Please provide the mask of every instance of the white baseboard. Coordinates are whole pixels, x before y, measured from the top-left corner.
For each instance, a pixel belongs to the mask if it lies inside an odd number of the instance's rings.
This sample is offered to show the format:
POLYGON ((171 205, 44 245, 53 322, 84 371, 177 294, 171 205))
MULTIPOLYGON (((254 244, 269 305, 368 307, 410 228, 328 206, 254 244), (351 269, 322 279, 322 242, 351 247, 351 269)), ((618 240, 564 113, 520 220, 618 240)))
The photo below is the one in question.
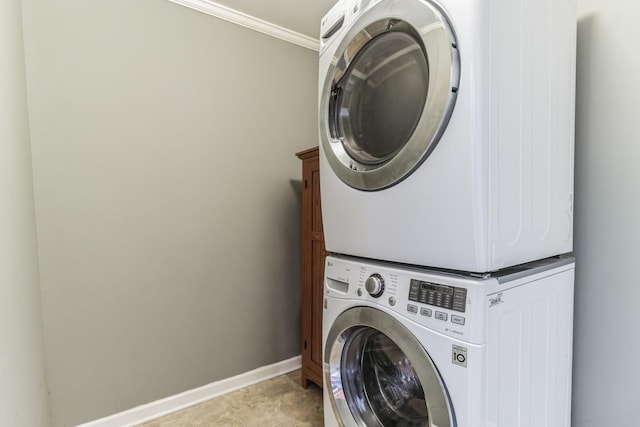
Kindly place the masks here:
POLYGON ((233 377, 218 381, 137 407, 106 417, 77 426, 79 427, 132 427, 205 401, 272 378, 301 368, 301 355, 292 358, 253 370, 233 377))

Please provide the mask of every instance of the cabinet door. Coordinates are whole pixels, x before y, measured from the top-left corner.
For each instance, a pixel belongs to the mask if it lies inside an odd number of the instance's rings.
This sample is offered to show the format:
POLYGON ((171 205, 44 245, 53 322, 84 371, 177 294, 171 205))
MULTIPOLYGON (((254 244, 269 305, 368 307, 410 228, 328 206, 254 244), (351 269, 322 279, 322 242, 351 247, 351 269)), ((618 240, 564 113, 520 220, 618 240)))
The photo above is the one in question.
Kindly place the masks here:
POLYGON ((313 205, 312 209, 311 250, 312 254, 311 301, 312 307, 311 311, 312 315, 311 330, 311 346, 310 357, 312 365, 317 368, 318 374, 322 376, 322 324, 323 302, 324 276, 324 267, 326 254, 324 242, 321 211, 319 171, 316 158, 315 166, 311 174, 312 197, 313 205))
POLYGON ((322 319, 324 264, 326 253, 324 243, 321 209, 320 192, 319 162, 316 149, 314 156, 303 159, 303 197, 302 230, 302 273, 303 277, 302 298, 302 383, 306 388, 308 381, 311 381, 322 387, 322 319))

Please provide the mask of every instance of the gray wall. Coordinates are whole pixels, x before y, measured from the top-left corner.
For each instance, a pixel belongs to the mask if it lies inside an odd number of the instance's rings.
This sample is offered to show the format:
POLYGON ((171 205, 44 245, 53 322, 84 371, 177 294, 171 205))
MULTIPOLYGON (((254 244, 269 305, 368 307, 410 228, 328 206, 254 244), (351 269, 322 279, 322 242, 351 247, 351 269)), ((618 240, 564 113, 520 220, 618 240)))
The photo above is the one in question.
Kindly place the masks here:
POLYGON ((23 427, 45 427, 49 422, 43 356, 42 325, 32 179, 22 29, 21 0, 2 0, 0 4, 0 426, 23 427))
POLYGON ((638 130, 640 111, 638 104, 640 97, 640 57, 638 53, 640 4, 635 0, 579 0, 577 73, 575 250, 577 257, 575 304, 574 377, 573 400, 573 426, 625 426, 638 425, 637 402, 640 395, 640 369, 637 362, 640 351, 640 333, 638 327, 638 302, 640 298, 640 285, 636 269, 640 252, 640 134, 638 130))
POLYGON ((53 426, 67 426, 94 419, 298 355, 300 326, 300 216, 299 181, 302 166, 293 153, 316 144, 316 105, 317 53, 162 0, 24 0, 26 53, 33 148, 33 163, 45 332, 46 362, 53 426))

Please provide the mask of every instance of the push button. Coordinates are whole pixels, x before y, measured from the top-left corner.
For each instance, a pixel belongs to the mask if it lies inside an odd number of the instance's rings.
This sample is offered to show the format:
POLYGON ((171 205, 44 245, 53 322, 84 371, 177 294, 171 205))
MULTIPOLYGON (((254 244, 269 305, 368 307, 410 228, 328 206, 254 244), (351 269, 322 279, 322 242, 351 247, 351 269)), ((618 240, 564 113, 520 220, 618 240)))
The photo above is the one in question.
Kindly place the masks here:
POLYGON ((448 315, 449 314, 437 311, 435 313, 435 318, 439 320, 447 321, 448 317, 448 315))
POLYGON ((408 304, 407 306, 407 310, 409 313, 416 314, 418 313, 418 308, 417 306, 412 304, 408 304))
POLYGON ((432 310, 427 308, 421 308, 420 310, 420 314, 424 316, 431 317, 432 315, 432 310))
POLYGON ((466 324, 465 323, 465 318, 460 316, 452 315, 451 318, 451 322, 455 324, 462 325, 466 324))

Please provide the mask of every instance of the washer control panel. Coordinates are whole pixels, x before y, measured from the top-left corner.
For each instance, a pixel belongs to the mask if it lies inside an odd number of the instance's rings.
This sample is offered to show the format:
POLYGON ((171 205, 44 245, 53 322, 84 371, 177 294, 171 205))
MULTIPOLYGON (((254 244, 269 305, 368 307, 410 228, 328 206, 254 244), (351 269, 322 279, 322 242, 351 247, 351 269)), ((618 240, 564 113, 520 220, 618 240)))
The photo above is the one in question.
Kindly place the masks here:
POLYGON ((481 343, 484 338, 483 332, 487 283, 495 279, 479 279, 428 269, 367 260, 360 260, 349 257, 339 257, 329 256, 326 261, 324 294, 326 298, 349 300, 355 305, 368 305, 395 313, 410 321, 452 337, 473 343, 481 343))
POLYGON ((433 306, 461 312, 465 313, 467 292, 465 288, 446 285, 413 279, 410 279, 409 300, 433 306))

